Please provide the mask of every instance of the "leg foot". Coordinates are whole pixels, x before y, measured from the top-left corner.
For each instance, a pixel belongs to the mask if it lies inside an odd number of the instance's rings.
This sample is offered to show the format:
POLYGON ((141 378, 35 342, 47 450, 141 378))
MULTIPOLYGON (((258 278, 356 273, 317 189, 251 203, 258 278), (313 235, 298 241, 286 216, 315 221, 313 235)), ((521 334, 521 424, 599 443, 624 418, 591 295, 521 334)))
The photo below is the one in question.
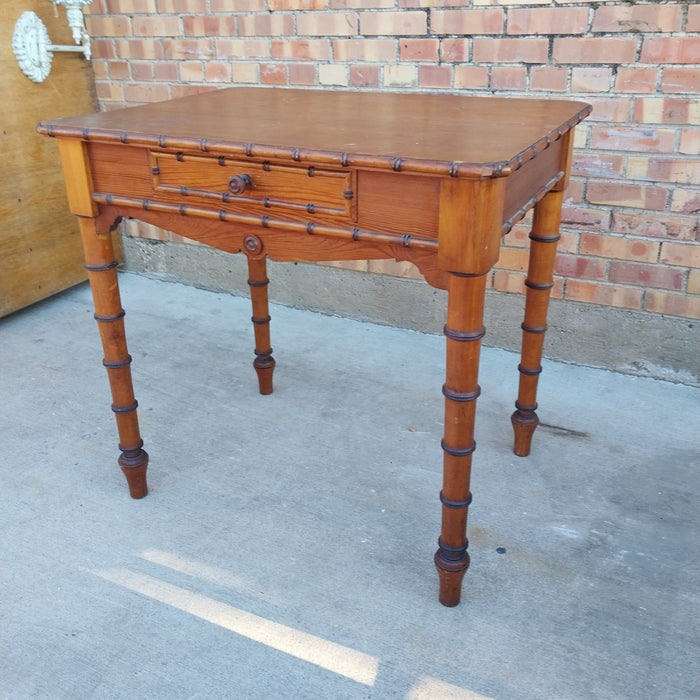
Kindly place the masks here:
POLYGON ((514 453, 518 456, 524 457, 530 454, 532 438, 536 428, 539 423, 539 419, 534 410, 528 410, 518 409, 511 415, 511 421, 514 432, 514 453))
POLYGON ((135 499, 139 499, 145 497, 148 491, 146 475, 149 456, 141 447, 133 450, 123 450, 118 462, 121 469, 126 478, 129 490, 130 496, 135 499))
POLYGON ((465 549, 453 552, 446 551, 441 545, 435 555, 434 559, 439 579, 439 602, 446 607, 453 607, 459 604, 461 596, 462 581, 470 563, 470 558, 465 549))
POLYGON ((266 395, 273 393, 273 372, 275 365, 275 361, 271 354, 271 348, 269 352, 265 352, 255 351, 256 357, 253 363, 257 375, 259 387, 259 394, 266 395))

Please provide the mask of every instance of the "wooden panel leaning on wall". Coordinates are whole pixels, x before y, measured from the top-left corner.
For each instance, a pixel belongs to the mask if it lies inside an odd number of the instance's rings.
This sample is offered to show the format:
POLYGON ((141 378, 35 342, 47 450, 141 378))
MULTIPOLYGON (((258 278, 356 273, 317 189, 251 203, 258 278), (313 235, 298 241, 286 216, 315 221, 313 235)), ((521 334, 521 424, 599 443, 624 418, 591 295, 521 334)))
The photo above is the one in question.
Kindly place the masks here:
POLYGON ((23 11, 34 11, 44 23, 54 44, 73 44, 63 7, 56 11, 47 0, 20 0, 0 12, 0 84, 3 96, 0 108, 0 150, 3 156, 3 185, 0 189, 0 317, 8 314, 78 283, 86 279, 78 227, 67 206, 56 144, 36 136, 35 124, 50 114, 79 114, 96 110, 92 66, 78 53, 63 53, 54 55, 51 73, 43 83, 33 83, 19 70, 11 45, 15 23, 23 11))

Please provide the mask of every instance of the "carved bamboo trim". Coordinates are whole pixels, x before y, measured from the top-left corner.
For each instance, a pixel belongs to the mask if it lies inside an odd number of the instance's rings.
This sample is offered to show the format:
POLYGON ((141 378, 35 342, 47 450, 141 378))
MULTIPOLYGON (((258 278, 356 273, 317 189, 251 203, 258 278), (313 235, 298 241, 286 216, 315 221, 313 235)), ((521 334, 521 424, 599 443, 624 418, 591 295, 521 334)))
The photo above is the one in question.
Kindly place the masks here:
MULTIPOLYGON (((531 209, 543 199, 545 195, 549 192, 564 178, 565 174, 563 171, 560 171, 552 178, 531 197, 527 201, 524 205, 517 210, 503 225, 501 234, 504 236, 513 228, 515 224, 522 220, 530 209, 531 209)), ((555 240, 560 240, 558 235, 555 240)))
POLYGON ((363 241, 387 244, 408 248, 437 251, 438 245, 437 239, 429 239, 411 235, 384 233, 355 227, 351 229, 322 223, 310 222, 300 222, 266 216, 258 216, 222 210, 213 210, 182 204, 178 205, 160 202, 148 199, 141 199, 97 193, 93 193, 92 198, 95 202, 118 207, 127 207, 187 216, 194 216, 202 218, 217 219, 223 222, 242 224, 289 231, 311 235, 318 235, 355 241, 363 241))
POLYGON ((118 143, 152 148, 184 150, 290 162, 307 162, 314 165, 323 164, 344 167, 356 167, 407 172, 416 172, 447 177, 476 179, 508 176, 569 132, 589 114, 592 108, 588 105, 569 120, 508 161, 477 163, 435 160, 318 150, 287 146, 277 146, 155 134, 134 133, 105 129, 88 129, 57 123, 40 122, 37 126, 37 131, 44 135, 66 139, 78 139, 89 142, 118 143))

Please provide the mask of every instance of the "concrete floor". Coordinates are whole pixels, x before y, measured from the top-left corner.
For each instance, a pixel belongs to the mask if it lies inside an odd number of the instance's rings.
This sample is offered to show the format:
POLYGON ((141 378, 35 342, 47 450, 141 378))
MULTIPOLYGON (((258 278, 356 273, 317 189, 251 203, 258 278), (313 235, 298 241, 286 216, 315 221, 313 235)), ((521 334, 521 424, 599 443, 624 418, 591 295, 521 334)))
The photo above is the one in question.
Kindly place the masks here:
POLYGON ((0 322, 1 616, 0 698, 7 699, 349 699, 472 700, 697 698, 700 693, 699 496, 700 389, 545 361, 539 400, 541 421, 530 458, 513 456, 509 419, 516 391, 518 357, 502 350, 484 348, 470 515, 470 567, 459 608, 440 607, 432 559, 439 527, 441 466, 443 342, 441 337, 274 306, 272 331, 277 365, 274 395, 259 396, 252 366, 252 333, 248 300, 125 274, 121 279, 142 429, 151 458, 149 497, 133 502, 116 464, 116 437, 88 288, 81 286, 0 322))

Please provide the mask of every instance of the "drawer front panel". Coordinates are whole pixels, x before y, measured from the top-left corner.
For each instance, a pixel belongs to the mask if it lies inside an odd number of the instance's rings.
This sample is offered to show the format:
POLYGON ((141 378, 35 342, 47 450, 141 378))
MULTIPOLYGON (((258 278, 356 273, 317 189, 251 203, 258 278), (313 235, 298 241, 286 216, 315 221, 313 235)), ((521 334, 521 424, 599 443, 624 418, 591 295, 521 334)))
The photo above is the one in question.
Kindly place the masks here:
POLYGON ((354 220, 355 191, 353 174, 348 171, 337 171, 314 167, 299 167, 267 162, 241 161, 222 156, 218 158, 183 154, 151 152, 154 191, 159 191, 241 205, 249 204, 273 210, 301 212, 354 220))

